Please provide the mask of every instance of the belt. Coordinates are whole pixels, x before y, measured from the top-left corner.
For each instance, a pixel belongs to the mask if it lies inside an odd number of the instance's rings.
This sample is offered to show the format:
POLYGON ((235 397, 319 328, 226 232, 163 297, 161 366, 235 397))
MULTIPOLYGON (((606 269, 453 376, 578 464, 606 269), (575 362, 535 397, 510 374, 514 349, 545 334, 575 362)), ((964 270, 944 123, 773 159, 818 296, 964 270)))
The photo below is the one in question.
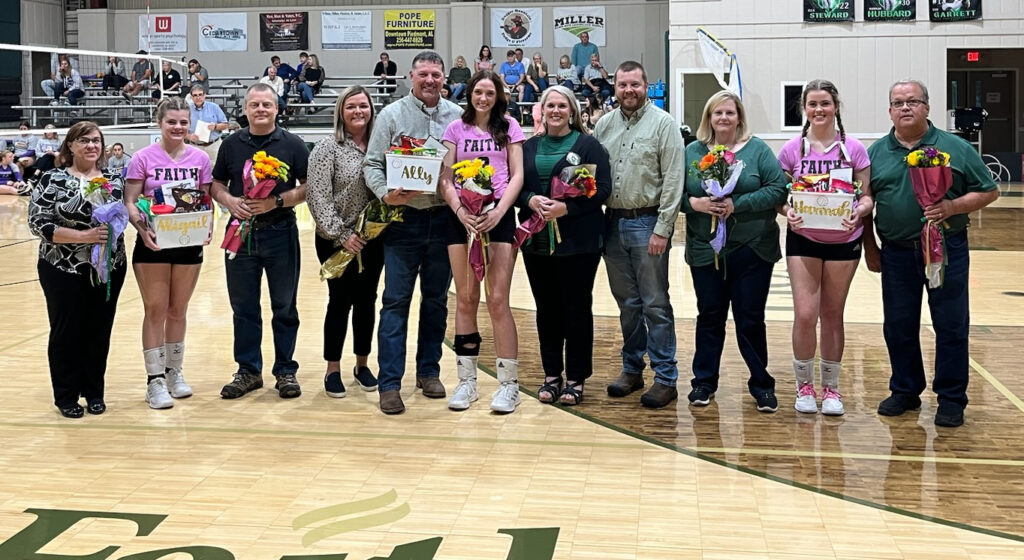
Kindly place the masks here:
MULTIPOLYGON (((887 246, 902 249, 922 250, 922 245, 920 239, 908 240, 892 240, 883 238, 882 241, 883 246, 887 246)), ((944 237, 947 239, 951 239, 964 233, 966 229, 962 229, 954 233, 944 232, 944 237)))
POLYGON ((221 140, 219 136, 218 138, 209 142, 190 142, 190 144, 200 147, 205 147, 213 144, 221 140))
POLYGON ((253 230, 259 230, 270 226, 275 225, 290 219, 294 220, 294 212, 288 209, 274 213, 265 217, 260 216, 256 217, 251 220, 251 226, 253 230))
POLYGON ((643 216, 658 215, 660 208, 659 206, 652 206, 648 207, 635 209, 620 209, 608 208, 608 217, 611 219, 633 219, 643 216))

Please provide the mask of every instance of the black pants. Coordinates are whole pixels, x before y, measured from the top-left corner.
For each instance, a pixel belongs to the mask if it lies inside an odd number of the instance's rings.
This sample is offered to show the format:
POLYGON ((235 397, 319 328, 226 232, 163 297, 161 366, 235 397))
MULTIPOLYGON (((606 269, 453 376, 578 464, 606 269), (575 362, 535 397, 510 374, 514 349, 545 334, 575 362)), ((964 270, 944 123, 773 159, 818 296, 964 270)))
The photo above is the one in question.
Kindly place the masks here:
POLYGON ((103 90, 106 91, 110 89, 119 90, 123 88, 128 82, 126 77, 115 74, 108 74, 103 77, 102 86, 103 90))
POLYGON ((594 322, 592 309, 594 284, 600 257, 599 253, 562 256, 549 256, 524 253, 524 262, 537 309, 536 319, 543 369, 547 377, 561 377, 564 370, 569 383, 584 382, 593 372, 593 340, 594 322))
POLYGON ((69 407, 83 397, 89 402, 104 400, 104 378, 117 301, 127 273, 125 265, 111 272, 110 301, 106 301, 106 285, 92 282, 89 275, 64 272, 44 260, 39 260, 37 266, 39 281, 45 296, 50 326, 48 356, 55 406, 69 407))
MULTIPOLYGON (((358 262, 354 260, 347 266, 341 277, 328 280, 329 297, 323 328, 324 338, 323 345, 325 361, 340 361, 347 332, 350 309, 352 313, 353 339, 353 352, 359 356, 367 356, 371 351, 376 311, 377 289, 384 264, 383 243, 378 239, 369 242, 361 252, 363 271, 359 272, 358 262)), ((317 235, 314 239, 318 260, 322 264, 337 251, 332 242, 317 235)))

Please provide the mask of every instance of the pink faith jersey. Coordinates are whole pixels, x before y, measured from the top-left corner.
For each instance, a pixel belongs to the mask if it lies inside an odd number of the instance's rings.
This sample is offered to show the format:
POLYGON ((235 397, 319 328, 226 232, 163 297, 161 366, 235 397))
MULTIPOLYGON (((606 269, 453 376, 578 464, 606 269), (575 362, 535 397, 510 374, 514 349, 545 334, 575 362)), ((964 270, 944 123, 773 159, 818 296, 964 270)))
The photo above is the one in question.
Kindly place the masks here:
MULTIPOLYGON (((870 166, 870 161, 865 148, 860 141, 847 135, 845 145, 841 144, 837 133, 833 143, 825 153, 818 153, 811 149, 809 145, 804 148, 804 154, 801 158, 801 144, 806 140, 799 136, 788 141, 779 152, 778 159, 784 171, 797 178, 807 174, 815 175, 828 173, 835 168, 852 168, 858 171, 870 166)), ((800 228, 792 231, 813 241, 830 244, 846 243, 861 238, 863 227, 858 225, 853 231, 800 228)))
POLYGON ((143 180, 143 195, 152 196, 155 189, 169 183, 180 183, 184 180, 193 184, 187 188, 198 188, 203 185, 212 183, 212 166, 209 156, 201 150, 188 144, 184 153, 178 160, 172 160, 157 142, 140 150, 133 155, 125 176, 126 180, 143 180))
MULTIPOLYGON (((490 133, 482 131, 472 124, 467 125, 460 120, 456 120, 450 124, 444 133, 443 140, 455 144, 455 163, 476 158, 487 158, 488 163, 495 168, 495 172, 492 181, 496 199, 501 198, 508 184, 509 172, 506 148, 498 148, 490 133)), ((521 143, 525 141, 525 137, 518 122, 506 116, 509 126, 509 143, 521 143)))

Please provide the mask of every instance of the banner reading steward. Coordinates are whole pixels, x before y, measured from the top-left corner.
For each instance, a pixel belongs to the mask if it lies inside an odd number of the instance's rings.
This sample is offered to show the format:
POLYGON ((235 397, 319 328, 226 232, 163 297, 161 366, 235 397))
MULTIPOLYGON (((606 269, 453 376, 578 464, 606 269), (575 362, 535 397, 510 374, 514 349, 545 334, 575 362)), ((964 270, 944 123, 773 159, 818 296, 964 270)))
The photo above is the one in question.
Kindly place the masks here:
POLYGON ((846 22, 850 22, 854 21, 854 0, 804 0, 804 22, 813 23, 846 22))
POLYGON ((386 10, 384 17, 385 49, 433 49, 435 42, 435 31, 436 23, 434 10, 386 10))

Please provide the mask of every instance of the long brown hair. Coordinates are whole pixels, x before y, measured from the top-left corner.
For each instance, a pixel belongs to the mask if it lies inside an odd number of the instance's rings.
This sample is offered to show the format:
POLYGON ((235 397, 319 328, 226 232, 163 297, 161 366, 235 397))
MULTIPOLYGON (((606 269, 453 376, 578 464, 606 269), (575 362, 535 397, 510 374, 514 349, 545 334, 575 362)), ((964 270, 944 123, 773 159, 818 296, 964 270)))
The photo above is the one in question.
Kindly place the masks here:
POLYGON ((504 149, 509 141, 509 124, 505 116, 509 103, 504 87, 498 75, 489 69, 477 71, 466 85, 467 101, 461 120, 468 125, 475 125, 477 113, 472 101, 472 93, 478 83, 485 80, 491 81, 495 89, 496 94, 495 103, 490 113, 487 126, 488 133, 491 135, 498 147, 504 149))
MULTIPOLYGON (((840 140, 841 144, 845 145, 846 136, 840 113, 841 100, 837 88, 832 82, 822 79, 816 79, 807 83, 802 91, 801 100, 801 108, 806 108, 808 93, 815 91, 823 91, 829 94, 835 107, 835 117, 836 127, 840 134, 840 140)), ((803 127, 801 136, 802 140, 807 136, 811 124, 809 119, 805 119, 805 123, 803 127)), ((800 141, 800 156, 804 157, 804 142, 800 141)), ((841 157, 845 157, 845 152, 840 150, 841 157)))
POLYGON ((58 167, 67 167, 73 164, 74 158, 70 148, 71 144, 77 139, 95 131, 99 132, 101 140, 100 151, 100 157, 97 162, 97 166, 102 169, 106 162, 105 138, 101 129, 95 122, 89 121, 80 121, 70 127, 63 141, 60 146, 55 162, 58 167))

